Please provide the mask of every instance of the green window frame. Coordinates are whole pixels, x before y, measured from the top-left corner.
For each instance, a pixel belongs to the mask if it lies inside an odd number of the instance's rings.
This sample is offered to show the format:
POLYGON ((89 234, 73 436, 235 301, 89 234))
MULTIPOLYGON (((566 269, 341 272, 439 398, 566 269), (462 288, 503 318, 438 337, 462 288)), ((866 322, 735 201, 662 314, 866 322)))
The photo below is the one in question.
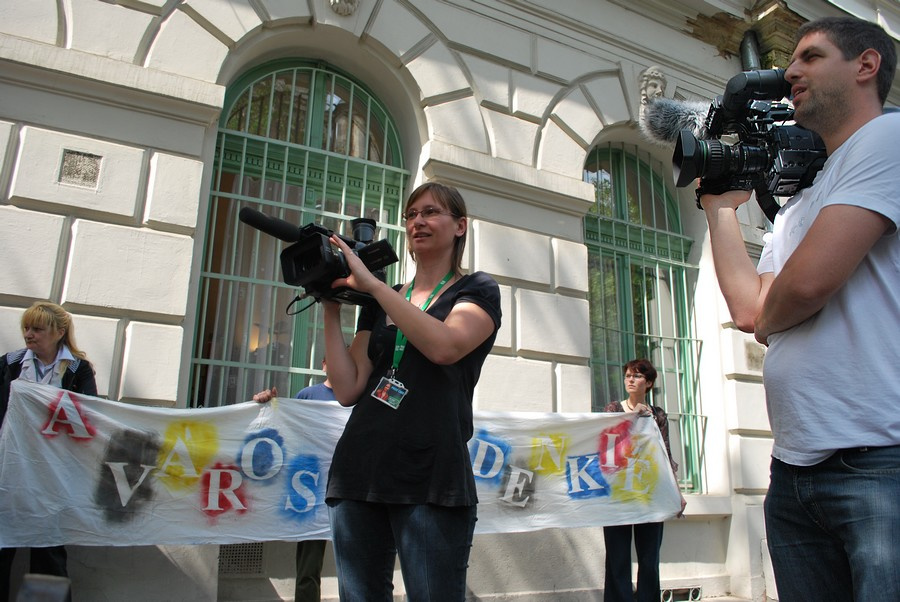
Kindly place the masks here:
MULTIPOLYGON (((274 385, 282 396, 290 396, 323 374, 321 367, 324 351, 320 303, 304 309, 311 299, 291 304, 300 291, 283 283, 279 256, 287 244, 240 222, 237 214, 244 206, 299 226, 314 222, 352 238, 350 220, 361 216, 376 219, 376 238, 387 238, 401 258, 406 246, 400 213, 409 173, 403 166, 398 130, 384 106, 363 84, 326 63, 297 60, 279 60, 262 65, 241 77, 227 91, 217 137, 197 309, 197 321, 191 362, 190 393, 192 407, 220 406, 249 400, 253 393, 274 385)), ((345 331, 353 333, 356 311, 342 311, 345 331)), ((387 268, 389 282, 397 279, 401 263, 387 268)))
POLYGON ((653 403, 664 408, 669 416, 672 453, 679 465, 679 484, 685 491, 700 491, 706 418, 700 413, 697 367, 702 344, 694 334, 692 293, 699 268, 688 260, 693 241, 682 233, 678 204, 666 185, 661 164, 636 146, 609 143, 592 149, 585 163, 583 180, 594 185, 595 203, 584 219, 584 237, 588 248, 593 410, 601 411, 608 402, 625 399, 622 366, 631 359, 648 358, 658 370, 658 376, 652 394, 653 403))

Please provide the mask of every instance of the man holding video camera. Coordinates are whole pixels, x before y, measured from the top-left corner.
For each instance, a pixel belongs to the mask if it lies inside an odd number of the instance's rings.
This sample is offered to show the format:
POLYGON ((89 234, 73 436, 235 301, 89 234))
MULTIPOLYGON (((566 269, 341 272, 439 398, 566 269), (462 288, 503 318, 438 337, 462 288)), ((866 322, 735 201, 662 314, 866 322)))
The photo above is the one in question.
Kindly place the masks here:
POLYGON ((895 42, 878 25, 854 18, 827 18, 804 24, 797 33, 798 42, 785 76, 791 87, 796 122, 822 136, 829 159, 812 184, 791 198, 778 213, 772 235, 756 267, 747 253, 735 210, 750 198, 749 191, 734 191, 700 197, 708 222, 717 277, 735 325, 768 346, 763 374, 774 441, 770 487, 765 501, 766 531, 781 602, 821 600, 900 601, 900 379, 896 373, 900 362, 900 160, 900 112, 885 113, 883 107, 896 70, 895 42))

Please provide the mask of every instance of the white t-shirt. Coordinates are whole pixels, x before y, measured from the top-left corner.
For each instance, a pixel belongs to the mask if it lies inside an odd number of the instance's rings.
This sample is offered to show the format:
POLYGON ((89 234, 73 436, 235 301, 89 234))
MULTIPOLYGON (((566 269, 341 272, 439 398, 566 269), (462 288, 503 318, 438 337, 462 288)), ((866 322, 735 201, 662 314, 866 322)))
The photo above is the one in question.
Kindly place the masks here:
POLYGON ((889 113, 874 119, 852 135, 828 159, 812 186, 800 192, 783 206, 774 224, 773 237, 764 248, 757 270, 760 274, 770 272, 777 275, 804 237, 823 206, 852 205, 876 211, 892 221, 895 228, 876 243, 852 275, 818 313, 793 328, 770 336, 763 371, 769 415, 775 441, 773 456, 789 464, 806 466, 818 463, 840 448, 900 445, 900 240, 897 229, 900 224, 900 113, 889 113))

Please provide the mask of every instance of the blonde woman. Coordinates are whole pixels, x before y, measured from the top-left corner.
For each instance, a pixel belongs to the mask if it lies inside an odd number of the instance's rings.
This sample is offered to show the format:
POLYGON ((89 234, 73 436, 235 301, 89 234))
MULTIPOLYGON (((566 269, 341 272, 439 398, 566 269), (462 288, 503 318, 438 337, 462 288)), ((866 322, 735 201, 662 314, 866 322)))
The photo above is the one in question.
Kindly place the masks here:
MULTIPOLYGON (((21 319, 21 325, 25 348, 0 356, 0 426, 3 421, 8 406, 11 381, 18 380, 45 384, 87 395, 97 396, 97 389, 93 368, 75 342, 71 315, 58 305, 48 302, 37 302, 25 311, 21 319)), ((43 548, 31 548, 30 573, 67 576, 67 554, 63 545, 43 548)), ((11 569, 16 549, 8 548, 0 550, 0 602, 8 601, 11 569)))

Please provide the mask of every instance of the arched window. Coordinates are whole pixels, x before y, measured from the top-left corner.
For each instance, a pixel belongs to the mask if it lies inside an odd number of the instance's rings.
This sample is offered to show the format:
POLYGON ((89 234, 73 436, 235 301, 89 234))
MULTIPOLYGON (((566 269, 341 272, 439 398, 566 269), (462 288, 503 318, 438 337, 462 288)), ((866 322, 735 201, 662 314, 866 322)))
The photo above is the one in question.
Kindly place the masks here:
POLYGON ((589 282, 593 384, 593 408, 600 411, 608 402, 625 398, 622 367, 627 361, 637 358, 648 358, 659 371, 653 394, 654 404, 664 407, 670 418, 670 436, 673 454, 680 465, 679 476, 682 486, 690 490, 699 490, 702 425, 696 395, 696 370, 700 348, 699 341, 695 338, 692 317, 692 293, 698 268, 687 261, 693 240, 682 235, 679 209, 665 183, 660 165, 636 147, 608 144, 596 148, 589 154, 584 169, 584 180, 594 185, 596 202, 585 219, 585 240, 589 250, 589 282))
MULTIPOLYGON (((311 375, 320 375, 324 349, 318 303, 293 316, 286 311, 299 291, 283 282, 279 255, 288 244, 247 226, 237 218, 241 208, 248 207, 299 226, 315 223, 352 238, 349 221, 359 216, 376 219, 376 239, 387 238, 400 257, 405 243, 399 214, 409 173, 403 169, 398 133, 384 106, 361 84, 326 64, 277 60, 247 74, 229 88, 218 133, 198 305, 198 317, 192 357, 191 399, 194 406, 218 406, 249 400, 254 392, 275 385, 282 396, 289 396, 308 384, 311 375)), ((310 300, 291 305, 291 311, 302 309, 310 300)), ((389 269, 388 280, 395 278, 396 264, 389 269)))

